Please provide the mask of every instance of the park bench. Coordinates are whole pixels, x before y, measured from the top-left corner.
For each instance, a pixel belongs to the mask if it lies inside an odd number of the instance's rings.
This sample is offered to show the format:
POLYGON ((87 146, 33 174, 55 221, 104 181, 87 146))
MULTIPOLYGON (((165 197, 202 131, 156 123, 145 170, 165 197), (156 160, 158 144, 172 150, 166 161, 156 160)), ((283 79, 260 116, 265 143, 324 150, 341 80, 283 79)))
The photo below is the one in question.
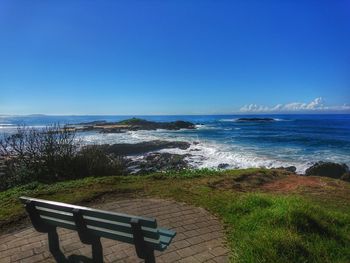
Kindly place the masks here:
POLYGON ((20 197, 20 200, 23 204, 34 227, 38 232, 47 233, 49 242, 49 249, 57 262, 71 262, 71 259, 66 259, 59 246, 59 240, 56 228, 59 227, 77 231, 79 237, 82 243, 92 245, 92 262, 103 262, 103 252, 100 238, 106 238, 132 244, 135 246, 136 252, 138 257, 145 260, 146 263, 155 263, 154 250, 163 251, 169 246, 176 232, 163 228, 158 227, 155 219, 136 216, 125 214, 106 211, 62 203, 33 198, 24 197, 20 197))

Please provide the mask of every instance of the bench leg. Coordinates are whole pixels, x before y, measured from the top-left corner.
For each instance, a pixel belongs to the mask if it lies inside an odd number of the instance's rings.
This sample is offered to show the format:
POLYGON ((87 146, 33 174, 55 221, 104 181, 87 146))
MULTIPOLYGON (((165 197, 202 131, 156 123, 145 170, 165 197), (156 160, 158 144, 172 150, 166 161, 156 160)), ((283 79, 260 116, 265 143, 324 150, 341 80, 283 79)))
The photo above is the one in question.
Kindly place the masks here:
POLYGON ((143 234, 142 233, 141 224, 140 224, 138 219, 134 218, 132 218, 130 222, 132 229, 134 241, 136 252, 138 257, 145 260, 145 263, 155 263, 154 249, 149 247, 144 240, 143 234))
POLYGON ((59 244, 59 238, 56 229, 53 229, 48 232, 49 249, 54 258, 55 258, 56 262, 67 262, 67 260, 66 258, 60 249, 59 244))
POLYGON ((103 251, 101 242, 99 239, 92 243, 92 254, 93 262, 99 263, 103 263, 103 251))
POLYGON ((155 263, 155 259, 154 252, 152 249, 152 251, 148 251, 145 257, 145 263, 155 263))

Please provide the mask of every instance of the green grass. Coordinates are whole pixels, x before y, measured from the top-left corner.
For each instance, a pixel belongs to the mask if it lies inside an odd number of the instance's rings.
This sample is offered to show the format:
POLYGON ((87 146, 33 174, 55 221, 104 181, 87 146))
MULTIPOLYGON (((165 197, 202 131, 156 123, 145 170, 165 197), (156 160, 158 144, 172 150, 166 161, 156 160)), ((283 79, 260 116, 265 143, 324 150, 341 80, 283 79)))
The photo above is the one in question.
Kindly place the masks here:
MULTIPOLYGON (((287 193, 280 193, 268 191, 260 191, 259 186, 260 182, 249 181, 242 185, 249 190, 245 191, 227 188, 211 187, 224 180, 241 180, 248 174, 260 173, 258 174, 271 180, 272 172, 268 170, 249 169, 245 170, 223 171, 202 170, 192 171, 160 173, 142 177, 109 177, 91 178, 48 185, 35 183, 0 193, 0 222, 6 222, 15 220, 23 216, 23 210, 17 200, 19 196, 24 195, 74 203, 80 203, 93 200, 102 195, 116 197, 128 197, 153 196, 163 198, 169 198, 205 208, 220 218, 226 226, 227 240, 232 252, 232 262, 350 262, 350 184, 331 179, 323 179, 327 184, 322 188, 306 188, 287 193)), ((281 177, 288 176, 281 172, 281 177)))
POLYGON ((348 262, 350 258, 349 241, 349 215, 345 215, 334 211, 328 211, 319 206, 306 202, 302 198, 292 197, 279 197, 261 194, 248 194, 229 204, 225 203, 220 212, 223 216, 228 224, 232 227, 230 237, 231 245, 236 248, 236 258, 237 262, 337 262, 348 262))

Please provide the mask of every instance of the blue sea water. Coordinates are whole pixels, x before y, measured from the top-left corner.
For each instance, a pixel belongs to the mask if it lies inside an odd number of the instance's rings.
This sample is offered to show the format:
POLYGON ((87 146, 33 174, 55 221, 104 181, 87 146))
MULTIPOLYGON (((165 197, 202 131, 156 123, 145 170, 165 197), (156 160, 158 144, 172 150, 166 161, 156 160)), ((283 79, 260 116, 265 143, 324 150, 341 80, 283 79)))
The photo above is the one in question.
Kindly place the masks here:
POLYGON ((46 116, 42 115, 32 116, 0 116, 0 133, 6 134, 15 132, 16 126, 24 124, 28 126, 41 127, 55 123, 68 124, 98 120, 117 121, 132 117, 138 117, 156 121, 167 121, 184 120, 193 122, 197 124, 197 130, 164 131, 166 130, 148 131, 134 131, 121 134, 102 134, 94 132, 86 132, 79 134, 79 138, 88 143, 115 143, 128 142, 133 143, 157 139, 174 140, 184 140, 192 143, 188 150, 170 149, 162 151, 177 153, 191 153, 187 160, 195 167, 202 167, 215 168, 221 163, 227 163, 229 168, 274 167, 293 165, 297 167, 299 173, 303 173, 307 167, 318 161, 330 161, 346 163, 350 167, 350 115, 319 115, 264 115, 254 116, 235 115, 155 116, 46 116), (241 122, 237 119, 243 117, 269 117, 275 120, 271 122, 241 122))

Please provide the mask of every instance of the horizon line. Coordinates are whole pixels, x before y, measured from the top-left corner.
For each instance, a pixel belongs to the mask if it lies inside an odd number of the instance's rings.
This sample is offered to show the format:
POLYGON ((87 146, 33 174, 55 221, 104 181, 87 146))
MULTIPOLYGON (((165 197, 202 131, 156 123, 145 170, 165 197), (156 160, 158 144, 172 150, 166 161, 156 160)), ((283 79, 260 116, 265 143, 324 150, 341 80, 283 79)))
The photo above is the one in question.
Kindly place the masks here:
POLYGON ((248 112, 226 113, 209 113, 175 114, 0 114, 0 117, 36 117, 45 116, 49 117, 62 116, 201 116, 205 115, 206 116, 229 115, 350 115, 350 112, 323 112, 317 111, 319 112, 248 112))

